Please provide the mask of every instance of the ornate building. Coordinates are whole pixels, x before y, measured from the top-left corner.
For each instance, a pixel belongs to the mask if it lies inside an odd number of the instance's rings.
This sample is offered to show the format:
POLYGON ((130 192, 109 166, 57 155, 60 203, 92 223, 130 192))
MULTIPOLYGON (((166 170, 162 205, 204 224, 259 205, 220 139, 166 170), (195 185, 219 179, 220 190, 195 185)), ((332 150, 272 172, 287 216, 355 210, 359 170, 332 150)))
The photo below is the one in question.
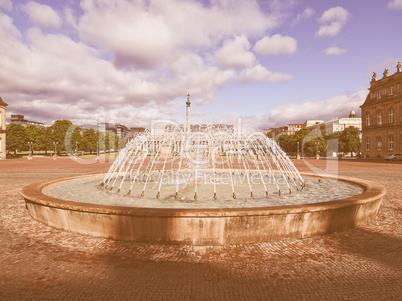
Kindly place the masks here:
POLYGON ((401 63, 398 62, 396 73, 390 76, 386 68, 381 79, 377 80, 377 76, 374 71, 368 95, 363 105, 360 106, 362 113, 362 154, 364 158, 373 157, 383 157, 388 154, 398 153, 402 153, 402 80, 401 63))
MULTIPOLYGON (((353 126, 357 128, 361 131, 362 127, 362 120, 360 117, 356 117, 356 112, 352 109, 350 112, 349 117, 335 118, 326 122, 321 122, 308 126, 307 123, 312 121, 308 120, 307 120, 304 125, 305 127, 309 129, 313 129, 317 128, 323 133, 328 134, 332 134, 336 132, 340 132, 344 131, 347 127, 353 126)), ((315 121, 314 119, 313 122, 315 121)))
POLYGON ((6 159, 6 108, 7 104, 0 98, 0 159, 6 159))

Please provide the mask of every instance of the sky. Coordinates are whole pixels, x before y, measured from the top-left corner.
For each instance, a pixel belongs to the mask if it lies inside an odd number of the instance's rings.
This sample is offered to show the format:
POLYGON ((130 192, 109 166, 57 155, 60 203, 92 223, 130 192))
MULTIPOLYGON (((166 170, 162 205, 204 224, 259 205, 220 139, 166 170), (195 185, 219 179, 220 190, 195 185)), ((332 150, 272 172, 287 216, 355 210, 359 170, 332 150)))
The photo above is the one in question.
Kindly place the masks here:
POLYGON ((52 0, 22 1, 0 0, 0 96, 7 104, 7 120, 13 114, 22 114, 29 120, 50 124, 57 119, 67 119, 79 124, 92 123, 99 119, 132 127, 149 127, 152 120, 164 119, 184 123, 186 94, 190 93, 192 123, 236 123, 241 117, 242 123, 257 129, 281 126, 290 123, 303 123, 309 119, 329 120, 335 117, 347 117, 352 107, 360 117, 360 105, 365 101, 373 71, 381 78, 386 67, 392 75, 396 70, 397 61, 402 61, 402 0, 130 0, 52 0))

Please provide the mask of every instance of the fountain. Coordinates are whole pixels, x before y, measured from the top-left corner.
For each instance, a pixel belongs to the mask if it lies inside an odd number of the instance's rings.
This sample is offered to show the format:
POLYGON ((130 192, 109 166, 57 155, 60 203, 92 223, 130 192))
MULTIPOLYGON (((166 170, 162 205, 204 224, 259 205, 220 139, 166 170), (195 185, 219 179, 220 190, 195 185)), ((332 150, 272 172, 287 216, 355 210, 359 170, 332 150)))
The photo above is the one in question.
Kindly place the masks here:
MULTIPOLYGON (((107 174, 76 177, 35 183, 25 187, 22 192, 29 213, 36 220, 54 227, 84 234, 141 242, 205 245, 251 243, 313 236, 344 230, 365 222, 376 215, 385 192, 383 187, 373 182, 356 179, 300 174, 292 162, 276 143, 259 132, 244 134, 229 127, 218 125, 203 125, 192 131, 187 117, 187 129, 172 123, 164 126, 161 133, 151 130, 138 134, 120 152, 107 174)), ((187 104, 187 116, 189 116, 189 98, 187 104)))

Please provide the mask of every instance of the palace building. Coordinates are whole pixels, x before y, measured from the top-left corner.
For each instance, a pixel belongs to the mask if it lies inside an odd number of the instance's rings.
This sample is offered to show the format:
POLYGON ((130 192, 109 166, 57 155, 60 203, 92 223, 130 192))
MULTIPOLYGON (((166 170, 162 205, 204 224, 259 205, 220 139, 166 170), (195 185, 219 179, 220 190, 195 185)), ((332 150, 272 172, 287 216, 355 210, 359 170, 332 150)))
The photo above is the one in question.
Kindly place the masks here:
POLYGON ((0 98, 0 159, 6 159, 6 108, 8 104, 7 104, 0 98))
POLYGON ((402 153, 402 80, 401 63, 398 62, 396 73, 389 75, 386 68, 382 78, 377 80, 377 76, 374 71, 370 86, 369 93, 363 105, 360 106, 362 113, 362 155, 364 158, 383 157, 388 154, 398 153, 402 153))

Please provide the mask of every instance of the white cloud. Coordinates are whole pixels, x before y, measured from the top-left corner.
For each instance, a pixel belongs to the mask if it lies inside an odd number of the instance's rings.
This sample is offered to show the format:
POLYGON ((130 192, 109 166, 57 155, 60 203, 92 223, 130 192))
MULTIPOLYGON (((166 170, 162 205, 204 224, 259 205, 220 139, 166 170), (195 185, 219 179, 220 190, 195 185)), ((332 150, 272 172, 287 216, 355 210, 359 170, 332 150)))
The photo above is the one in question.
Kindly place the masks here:
POLYGON ((345 49, 340 48, 335 46, 331 47, 330 47, 324 50, 325 54, 328 55, 341 55, 347 52, 347 50, 345 49))
POLYGON ((351 109, 354 108, 358 116, 360 115, 360 110, 356 110, 364 101, 367 95, 367 91, 357 91, 359 92, 350 93, 325 99, 318 101, 313 101, 302 103, 287 103, 274 106, 270 109, 269 113, 261 117, 260 121, 256 121, 259 128, 276 127, 285 125, 289 123, 303 123, 307 120, 317 119, 327 121, 335 117, 347 117, 351 109))
POLYGON ((312 8, 306 8, 302 13, 298 14, 294 20, 293 21, 291 25, 294 26, 303 21, 304 20, 306 20, 313 16, 315 14, 315 10, 312 8))
POLYGON ((127 66, 132 66, 144 68, 153 68, 160 63, 171 58, 171 54, 176 54, 178 49, 210 49, 216 47, 224 40, 235 35, 244 35, 250 37, 256 37, 273 28, 279 23, 274 15, 265 15, 260 9, 256 0, 246 2, 241 0, 231 1, 212 1, 211 5, 204 6, 196 1, 181 1, 177 0, 161 1, 140 1, 131 3, 127 1, 120 0, 97 2, 88 0, 81 3, 84 14, 79 18, 78 27, 79 33, 82 38, 109 52, 114 56, 116 65, 120 67, 127 66))
POLYGON ((51 29, 60 28, 62 21, 58 13, 49 6, 31 1, 22 6, 22 8, 28 15, 31 21, 37 26, 42 29, 51 29))
POLYGON ((7 11, 12 11, 13 7, 13 5, 11 1, 12 0, 0 0, 0 9, 3 9, 7 11))
POLYGON ((291 75, 271 71, 255 66, 256 60, 248 39, 258 39, 278 24, 278 16, 263 11, 256 0, 245 1, 241 0, 216 0, 205 6, 198 1, 165 0, 143 1, 129 1, 117 0, 103 1, 85 0, 80 2, 81 10, 65 8, 58 11, 63 17, 64 24, 55 9, 31 1, 21 6, 35 26, 27 30, 21 31, 12 23, 19 21, 0 12, 0 89, 2 98, 9 103, 8 112, 21 113, 33 120, 48 123, 56 119, 87 119, 105 116, 109 120, 116 120, 128 126, 147 125, 151 119, 168 118, 185 108, 186 93, 190 92, 195 110, 213 99, 216 89, 238 78, 238 72, 231 67, 252 68, 242 75, 242 80, 261 80, 272 83, 290 79, 291 75), (49 33, 45 30, 59 28, 68 25, 63 31, 49 33), (221 65, 230 68, 221 68, 215 65, 218 60, 221 65), (219 56, 219 52, 228 54, 227 57, 219 56))
POLYGON ((315 34, 318 37, 322 37, 326 36, 331 37, 337 35, 346 23, 348 18, 349 12, 345 8, 339 6, 333 7, 325 11, 321 17, 318 21, 323 24, 315 34))
POLYGON ((394 0, 389 2, 388 3, 387 7, 391 9, 402 10, 402 0, 394 0))
POLYGON ((239 74, 238 81, 241 82, 257 81, 264 82, 268 82, 272 84, 274 84, 283 81, 288 81, 294 78, 293 77, 293 76, 289 74, 279 73, 270 71, 266 69, 266 68, 259 64, 251 68, 244 70, 239 74))
POLYGON ((189 54, 184 54, 178 55, 178 57, 169 64, 169 72, 174 76, 181 76, 186 75, 194 71, 198 71, 203 69, 205 66, 203 59, 198 55, 195 53, 187 53, 189 54))
POLYGON ((335 21, 343 24, 346 23, 348 15, 348 11, 342 7, 338 6, 329 9, 325 11, 319 20, 319 22, 324 23, 331 22, 335 21))
POLYGON ((250 44, 246 36, 237 36, 233 39, 225 41, 223 47, 218 50, 216 54, 216 60, 217 64, 224 67, 229 68, 250 67, 254 65, 255 60, 255 56, 252 52, 248 51, 250 48, 250 44))
POLYGON ((112 62, 103 59, 100 51, 81 42, 74 41, 67 36, 59 34, 46 34, 38 29, 29 29, 24 36, 13 24, 11 18, 0 13, 0 52, 0 89, 4 101, 18 99, 9 108, 9 112, 22 113, 33 120, 49 123, 56 119, 84 119, 101 116, 106 116, 108 120, 116 120, 129 126, 140 125, 147 127, 150 119, 169 118, 169 114, 177 114, 176 98, 184 98, 187 91, 192 94, 194 103, 206 103, 213 97, 215 89, 224 85, 236 75, 232 70, 223 71, 216 67, 206 65, 200 56, 190 53, 176 53, 176 60, 171 65, 171 70, 177 77, 165 76, 166 71, 145 72, 133 70, 119 70, 112 62))
POLYGON ((283 36, 279 34, 276 34, 270 37, 266 36, 257 42, 253 49, 256 52, 261 55, 273 55, 290 54, 296 52, 297 48, 297 40, 291 37, 287 36, 283 36))

